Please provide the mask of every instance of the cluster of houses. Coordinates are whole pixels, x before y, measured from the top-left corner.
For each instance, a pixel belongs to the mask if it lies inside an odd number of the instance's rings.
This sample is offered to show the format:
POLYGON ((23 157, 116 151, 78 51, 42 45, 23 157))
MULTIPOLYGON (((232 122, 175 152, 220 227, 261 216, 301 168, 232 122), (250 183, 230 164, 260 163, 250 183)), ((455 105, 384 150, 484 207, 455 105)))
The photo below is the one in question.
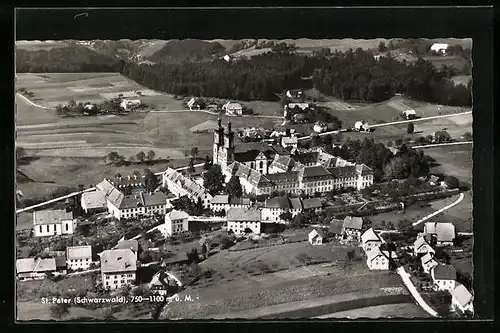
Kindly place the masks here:
POLYGON ((207 105, 203 99, 195 98, 193 97, 186 103, 190 111, 191 110, 195 110, 206 109, 214 111, 221 109, 225 112, 226 115, 233 116, 241 116, 243 113, 243 106, 239 103, 231 101, 228 101, 222 105, 213 103, 207 105))

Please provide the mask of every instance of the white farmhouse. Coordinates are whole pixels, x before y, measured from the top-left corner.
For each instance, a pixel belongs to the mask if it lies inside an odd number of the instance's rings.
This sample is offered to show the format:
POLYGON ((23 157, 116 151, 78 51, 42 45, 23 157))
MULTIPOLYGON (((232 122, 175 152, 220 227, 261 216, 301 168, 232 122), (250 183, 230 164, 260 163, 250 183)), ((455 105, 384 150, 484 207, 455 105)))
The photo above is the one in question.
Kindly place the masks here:
POLYGON ((140 100, 133 100, 125 99, 120 103, 120 107, 124 110, 129 110, 142 104, 140 100))
POLYGON ((66 252, 66 260, 67 268, 72 270, 83 269, 88 269, 92 261, 92 247, 89 245, 82 246, 75 246, 67 247, 66 252))
POLYGON ((311 245, 318 245, 323 244, 323 240, 325 239, 325 231, 321 228, 314 228, 308 235, 308 240, 311 245))
POLYGON ((76 228, 77 221, 73 219, 73 212, 67 212, 64 210, 42 210, 40 211, 34 211, 33 216, 34 236, 37 237, 63 235, 73 234, 76 228))
POLYGON ((403 118, 404 116, 407 120, 414 119, 416 118, 416 114, 415 110, 411 109, 410 110, 406 110, 402 112, 403 118))
POLYGON ((327 131, 328 127, 326 123, 319 121, 318 122, 317 121, 313 127, 313 130, 318 133, 322 133, 326 131, 327 131))
POLYGON ((435 289, 443 291, 446 290, 451 291, 455 289, 456 272, 455 268, 451 265, 440 264, 435 266, 431 269, 431 276, 434 283, 435 289))
POLYGON ((416 256, 420 255, 424 255, 428 253, 434 255, 435 251, 428 242, 423 235, 422 235, 418 237, 414 243, 414 255, 416 256))
POLYGON ((446 52, 448 48, 448 44, 439 43, 435 43, 430 47, 431 51, 434 51, 439 53, 446 54, 446 52))
POLYGON ((473 312, 473 295, 461 284, 457 282, 455 289, 451 291, 452 299, 452 308, 456 311, 463 313, 467 311, 473 312))
POLYGON ((355 129, 358 131, 369 132, 370 130, 369 123, 363 120, 361 121, 357 121, 355 124, 355 129))
POLYGON ((36 258, 24 258, 22 259, 16 259, 16 269, 17 277, 20 281, 29 280, 33 280, 44 279, 47 274, 54 273, 56 272, 56 258, 36 258))
POLYGON ((137 266, 136 258, 133 252, 129 249, 116 249, 114 250, 106 250, 101 253, 101 268, 102 284, 104 288, 109 290, 118 289, 126 285, 130 285, 135 283, 137 266))
POLYGON ((432 253, 426 253, 421 259, 421 263, 423 270, 428 275, 433 267, 438 265, 439 264, 434 258, 432 253))
POLYGON ((259 209, 251 208, 230 208, 227 213, 227 230, 233 231, 236 234, 243 234, 247 228, 251 230, 254 234, 260 234, 261 228, 261 212, 259 209))
POLYGON ((388 256, 382 251, 381 251, 379 247, 376 247, 371 249, 371 251, 367 253, 367 265, 370 270, 389 270, 390 261, 388 256))
POLYGON ((188 221, 189 215, 182 211, 177 211, 175 209, 165 215, 165 236, 170 236, 187 231, 188 231, 189 227, 189 223, 188 221))
POLYGON ((227 115, 242 115, 242 111, 243 109, 241 105, 241 104, 234 102, 228 102, 222 106, 222 107, 225 111, 227 115))

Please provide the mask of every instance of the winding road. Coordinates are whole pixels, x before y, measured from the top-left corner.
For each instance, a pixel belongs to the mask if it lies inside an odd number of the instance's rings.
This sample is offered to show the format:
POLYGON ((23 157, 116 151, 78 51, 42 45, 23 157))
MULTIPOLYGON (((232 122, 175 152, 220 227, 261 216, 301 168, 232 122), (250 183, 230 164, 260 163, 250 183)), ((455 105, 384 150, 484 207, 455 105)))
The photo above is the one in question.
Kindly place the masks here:
POLYGON ((414 226, 418 225, 427 220, 455 206, 461 202, 464 198, 464 193, 460 193, 459 198, 454 202, 438 210, 437 211, 426 216, 411 224, 414 226))

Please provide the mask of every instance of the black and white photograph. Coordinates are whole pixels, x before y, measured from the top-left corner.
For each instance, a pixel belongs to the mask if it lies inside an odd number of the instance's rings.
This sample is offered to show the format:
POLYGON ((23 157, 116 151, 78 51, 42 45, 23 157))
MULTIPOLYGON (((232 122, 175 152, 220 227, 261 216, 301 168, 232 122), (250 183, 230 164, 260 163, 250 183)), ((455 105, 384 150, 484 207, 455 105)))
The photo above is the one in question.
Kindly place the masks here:
POLYGON ((255 38, 227 39, 215 34, 210 40, 187 36, 176 39, 24 39, 15 40, 16 262, 16 317, 18 321, 115 321, 138 320, 241 319, 474 318, 473 151, 473 39, 454 36, 402 38, 344 38, 332 39, 296 38, 255 38))

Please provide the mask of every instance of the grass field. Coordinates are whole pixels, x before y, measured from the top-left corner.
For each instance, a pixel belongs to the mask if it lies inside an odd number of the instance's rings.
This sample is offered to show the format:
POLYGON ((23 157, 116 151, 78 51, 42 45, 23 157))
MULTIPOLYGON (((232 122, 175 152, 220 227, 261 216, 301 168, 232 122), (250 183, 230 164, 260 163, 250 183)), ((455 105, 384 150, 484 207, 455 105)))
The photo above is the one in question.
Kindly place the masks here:
POLYGON ((358 309, 343 311, 316 317, 317 319, 338 318, 367 318, 371 319, 384 318, 427 318, 431 316, 421 309, 418 305, 409 303, 403 303, 399 304, 395 304, 372 306, 358 309))
POLYGON ((473 145, 453 145, 451 146, 431 147, 424 150, 425 154, 434 158, 440 165, 432 169, 432 172, 448 174, 456 176, 460 181, 470 185, 472 182, 473 158, 473 145))
POLYGON ((202 262, 200 266, 205 270, 213 270, 212 276, 203 278, 180 295, 181 299, 187 294, 197 301, 180 303, 175 302, 170 305, 164 314, 164 318, 197 318, 217 314, 241 311, 247 309, 310 299, 325 296, 360 291, 376 291, 383 287, 402 285, 399 276, 386 272, 370 272, 362 260, 352 262, 349 268, 343 269, 344 254, 353 248, 329 244, 314 247, 305 242, 262 248, 232 252, 224 250, 202 262), (308 257, 312 260, 319 260, 331 263, 337 262, 338 266, 325 267, 321 264, 302 266, 299 257, 308 257), (272 269, 275 273, 261 274, 264 268, 272 269))

